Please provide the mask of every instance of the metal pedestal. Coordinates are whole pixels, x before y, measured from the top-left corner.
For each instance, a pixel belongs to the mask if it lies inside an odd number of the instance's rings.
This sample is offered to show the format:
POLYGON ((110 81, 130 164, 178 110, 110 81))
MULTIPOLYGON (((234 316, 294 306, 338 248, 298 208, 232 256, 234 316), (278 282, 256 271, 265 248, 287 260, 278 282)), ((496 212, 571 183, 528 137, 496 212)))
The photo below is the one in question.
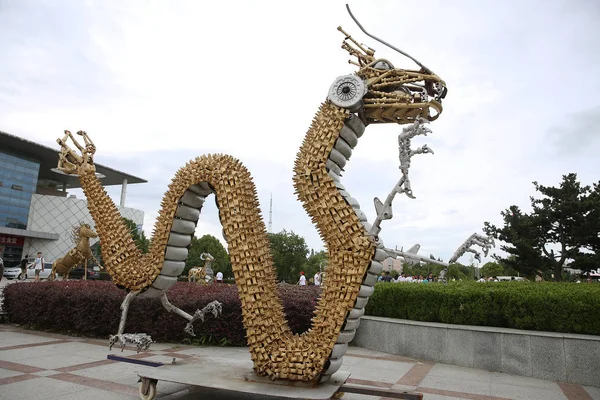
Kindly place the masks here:
POLYGON ((351 373, 340 371, 336 372, 328 381, 319 384, 285 380, 274 380, 264 377, 258 376, 252 371, 253 364, 251 360, 245 357, 227 358, 208 356, 196 356, 180 360, 174 360, 174 363, 166 364, 156 362, 109 355, 108 359, 141 365, 136 372, 140 378, 140 399, 145 400, 151 400, 156 397, 158 381, 165 381, 205 388, 217 389, 239 395, 248 394, 296 399, 309 399, 313 400, 339 398, 345 393, 355 393, 364 395, 413 400, 422 400, 422 394, 345 383, 351 373))

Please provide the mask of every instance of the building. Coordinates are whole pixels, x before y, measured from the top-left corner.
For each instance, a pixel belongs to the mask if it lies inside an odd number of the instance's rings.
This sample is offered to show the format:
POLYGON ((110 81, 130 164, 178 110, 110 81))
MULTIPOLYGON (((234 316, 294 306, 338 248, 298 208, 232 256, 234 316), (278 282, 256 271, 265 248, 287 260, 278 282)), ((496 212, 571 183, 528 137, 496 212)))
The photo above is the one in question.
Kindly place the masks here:
MULTIPOLYGON (((25 255, 34 256, 38 251, 43 253, 46 262, 52 262, 66 254, 75 245, 71 240, 72 228, 82 222, 95 226, 93 220, 87 209, 87 201, 68 194, 68 189, 81 188, 77 176, 65 175, 56 169, 58 162, 58 150, 0 131, 0 254, 6 266, 18 265, 25 255)), ((131 208, 125 206, 127 184, 145 183, 145 180, 99 164, 95 164, 98 175, 104 186, 121 185, 121 202, 117 207, 123 216, 132 220, 141 229, 144 217, 144 211, 131 208)), ((94 238, 91 245, 99 240, 94 238)))
POLYGON ((384 271, 390 271, 394 270, 398 272, 400 275, 403 271, 403 259, 399 257, 394 258, 390 257, 388 257, 382 262, 384 271))

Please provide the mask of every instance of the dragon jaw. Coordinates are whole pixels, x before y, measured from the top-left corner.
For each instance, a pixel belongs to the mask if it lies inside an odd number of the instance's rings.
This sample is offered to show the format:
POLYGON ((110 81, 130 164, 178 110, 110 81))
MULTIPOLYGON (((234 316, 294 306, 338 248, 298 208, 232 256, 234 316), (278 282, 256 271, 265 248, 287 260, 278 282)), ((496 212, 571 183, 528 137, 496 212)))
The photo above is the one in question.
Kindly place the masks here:
POLYGON ((357 60, 348 62, 360 68, 355 74, 338 77, 331 87, 329 93, 329 99, 336 105, 357 113, 365 125, 373 123, 388 123, 409 124, 420 118, 432 121, 438 118, 442 111, 442 101, 447 93, 446 85, 443 80, 422 64, 419 71, 395 68, 391 62, 385 59, 378 59, 374 57, 374 50, 357 42, 340 27, 337 29, 346 35, 341 47, 357 60))

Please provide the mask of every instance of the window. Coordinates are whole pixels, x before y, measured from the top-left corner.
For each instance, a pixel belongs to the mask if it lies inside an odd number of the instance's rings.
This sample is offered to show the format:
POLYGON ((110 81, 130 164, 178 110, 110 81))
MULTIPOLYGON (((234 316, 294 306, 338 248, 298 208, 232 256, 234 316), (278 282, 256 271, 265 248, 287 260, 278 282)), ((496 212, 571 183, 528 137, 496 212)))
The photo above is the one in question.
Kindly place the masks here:
POLYGON ((13 184, 12 187, 12 189, 20 191, 23 191, 23 187, 20 185, 13 184))

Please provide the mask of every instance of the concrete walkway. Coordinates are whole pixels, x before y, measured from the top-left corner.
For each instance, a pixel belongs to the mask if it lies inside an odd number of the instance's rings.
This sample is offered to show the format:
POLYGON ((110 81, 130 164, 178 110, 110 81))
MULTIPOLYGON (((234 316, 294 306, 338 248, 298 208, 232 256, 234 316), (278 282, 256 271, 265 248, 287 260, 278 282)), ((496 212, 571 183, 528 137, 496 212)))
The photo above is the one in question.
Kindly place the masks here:
MULTIPOLYGON (((198 355, 238 358, 250 358, 246 348, 226 347, 198 347, 156 343, 146 352, 137 354, 132 348, 108 350, 107 340, 83 338, 26 330, 10 325, 0 325, 0 399, 13 400, 104 400, 139 399, 136 371, 141 370, 139 365, 109 360, 106 355, 111 354, 146 360, 170 363, 173 359, 182 360, 198 355)), ((423 393, 426 400, 470 399, 475 400, 525 399, 554 400, 564 399, 575 400, 600 399, 600 388, 553 382, 480 370, 419 361, 352 346, 344 358, 343 370, 351 373, 348 383, 373 387, 399 389, 423 393)), ((201 398, 212 399, 259 399, 259 396, 243 396, 167 382, 158 381, 158 399, 188 400, 201 398)), ((378 399, 374 397, 362 396, 346 393, 342 399, 378 399)))

